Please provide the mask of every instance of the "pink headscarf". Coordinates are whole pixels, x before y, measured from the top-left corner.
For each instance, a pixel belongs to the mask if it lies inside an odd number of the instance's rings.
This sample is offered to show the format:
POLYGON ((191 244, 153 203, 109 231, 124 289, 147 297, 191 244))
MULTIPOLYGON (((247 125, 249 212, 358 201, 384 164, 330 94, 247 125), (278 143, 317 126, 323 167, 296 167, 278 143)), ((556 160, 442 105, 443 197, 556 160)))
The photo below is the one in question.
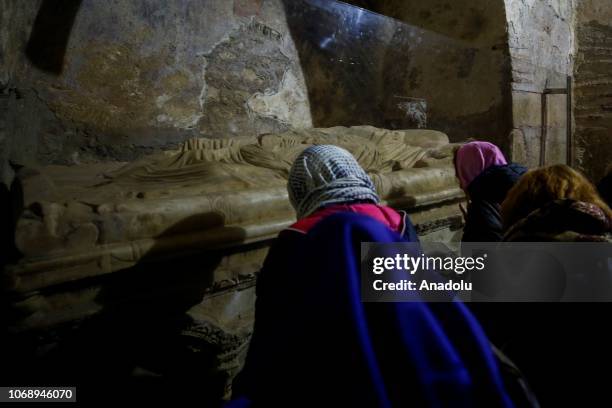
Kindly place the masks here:
POLYGON ((457 151, 455 163, 457 175, 459 179, 461 188, 465 190, 476 177, 489 167, 497 165, 506 165, 507 162, 503 154, 497 146, 489 142, 475 141, 464 145, 457 151))

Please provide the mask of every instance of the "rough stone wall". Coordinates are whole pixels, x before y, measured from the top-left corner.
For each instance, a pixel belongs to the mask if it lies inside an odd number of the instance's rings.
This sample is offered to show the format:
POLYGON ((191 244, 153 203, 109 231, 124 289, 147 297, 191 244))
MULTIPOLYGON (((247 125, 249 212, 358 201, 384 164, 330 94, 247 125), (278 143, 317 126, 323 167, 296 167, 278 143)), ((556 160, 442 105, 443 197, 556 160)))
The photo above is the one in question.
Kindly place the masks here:
POLYGON ((101 2, 96 0, 69 0, 77 10, 73 20, 65 17, 65 7, 51 0, 35 1, 1 0, 2 11, 0 65, 0 87, 7 110, 0 124, 4 123, 5 133, 0 139, 4 158, 17 163, 75 163, 107 159, 127 160, 154 149, 168 147, 194 136, 220 137, 241 135, 247 136, 299 127, 311 127, 310 111, 299 61, 286 22, 281 0, 247 0, 173 1, 145 0, 101 2), (56 38, 46 45, 46 38, 58 32, 58 28, 44 22, 56 19, 68 24, 69 31, 64 51, 56 38), (54 47, 64 53, 57 71, 44 65, 58 56, 44 54, 54 47), (36 41, 43 43, 40 49, 29 50, 36 41))
POLYGON ((606 169, 612 162, 612 4, 607 0, 583 0, 578 2, 576 31, 577 47, 575 70, 575 116, 576 166, 595 181, 603 177, 606 169))
MULTIPOLYGON (((311 110, 301 62, 285 17, 286 0, 144 1, 119 1, 69 0, 78 5, 59 74, 48 71, 23 53, 41 16, 41 7, 55 2, 48 0, 0 0, 0 177, 5 184, 11 181, 11 170, 7 163, 75 163, 107 159, 130 159, 155 149, 171 146, 192 136, 249 135, 312 125, 311 110)), ((407 90, 404 94, 428 99, 428 111, 444 119, 438 125, 455 139, 471 136, 491 139, 511 149, 514 159, 532 166, 539 162, 541 126, 541 91, 546 87, 565 87, 565 75, 575 72, 575 93, 576 165, 597 179, 603 172, 609 155, 606 130, 610 127, 607 78, 611 20, 607 0, 523 0, 433 1, 353 0, 355 4, 479 48, 491 47, 491 54, 486 58, 449 61, 442 70, 423 70, 414 58, 407 68, 405 83, 393 83, 393 89, 407 90), (461 87, 447 89, 453 78, 464 84, 471 94, 461 87), (573 67, 574 25, 577 39, 576 68, 573 67), (507 52, 513 71, 508 73, 507 52)), ((548 131, 550 141, 548 162, 562 161, 565 145, 565 97, 550 99, 548 131)), ((397 61, 390 61, 390 71, 398 70, 397 61)))
MULTIPOLYGON (((573 0, 504 0, 508 24, 508 37, 512 67, 513 131, 509 138, 512 145, 513 159, 533 167, 539 164, 542 127, 542 111, 541 94, 545 88, 566 88, 566 76, 572 74, 572 57, 574 46, 573 27, 574 9, 573 0)), ((564 96, 549 97, 548 122, 548 138, 546 163, 563 162, 565 157, 566 110, 564 96)))
POLYGON ((511 97, 508 85, 510 78, 503 0, 456 1, 376 1, 374 10, 435 34, 439 33, 474 52, 447 53, 434 68, 428 62, 427 46, 414 39, 416 45, 405 53, 397 47, 398 36, 389 32, 389 44, 375 52, 384 75, 371 83, 352 84, 342 87, 314 74, 305 79, 307 67, 294 42, 295 27, 290 28, 285 11, 293 2, 280 0, 213 0, 204 2, 147 0, 102 2, 91 0, 66 0, 76 5, 76 13, 69 29, 60 73, 48 72, 41 58, 27 58, 23 52, 47 13, 60 13, 52 0, 21 1, 1 0, 3 11, 0 81, 5 97, 5 136, 1 135, 3 179, 11 179, 7 159, 18 164, 87 162, 108 159, 129 160, 155 149, 169 147, 195 135, 214 137, 258 134, 300 127, 323 126, 370 124, 387 127, 393 119, 383 118, 378 122, 365 116, 369 108, 392 104, 389 94, 426 99, 431 126, 447 132, 454 141, 468 137, 489 139, 507 148, 507 135, 511 129, 511 97), (315 99, 307 81, 325 95, 344 94, 344 103, 335 103, 337 98, 315 99), (371 86, 359 100, 348 95, 364 86, 371 86), (358 114, 351 107, 364 104, 358 114))

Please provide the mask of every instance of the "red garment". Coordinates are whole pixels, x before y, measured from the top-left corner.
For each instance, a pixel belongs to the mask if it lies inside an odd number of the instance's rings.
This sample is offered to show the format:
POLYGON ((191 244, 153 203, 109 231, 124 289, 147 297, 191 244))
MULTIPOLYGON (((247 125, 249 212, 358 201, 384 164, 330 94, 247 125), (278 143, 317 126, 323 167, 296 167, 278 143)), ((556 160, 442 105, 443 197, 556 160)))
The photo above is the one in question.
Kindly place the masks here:
POLYGON ((395 210, 389 207, 370 203, 360 203, 358 204, 337 204, 326 207, 316 211, 312 214, 299 220, 288 228, 302 233, 306 233, 316 225, 320 221, 326 217, 335 213, 342 212, 351 212, 369 216, 384 224, 392 230, 397 232, 403 235, 404 224, 402 215, 395 210))

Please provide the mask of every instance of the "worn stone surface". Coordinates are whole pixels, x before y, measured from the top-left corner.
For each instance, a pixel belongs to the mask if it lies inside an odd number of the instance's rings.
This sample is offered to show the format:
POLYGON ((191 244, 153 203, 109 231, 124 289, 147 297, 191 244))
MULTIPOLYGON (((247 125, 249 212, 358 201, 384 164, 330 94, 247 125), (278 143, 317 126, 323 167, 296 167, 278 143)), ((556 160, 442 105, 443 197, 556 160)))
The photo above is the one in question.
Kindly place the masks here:
POLYGON ((10 90, 6 136, 3 143, 10 159, 21 164, 46 163, 75 164, 100 160, 129 160, 156 149, 174 146, 193 136, 221 137, 237 133, 248 136, 274 131, 311 126, 309 108, 298 58, 291 39, 280 0, 262 2, 257 0, 192 2, 184 0, 162 1, 115 1, 113 5, 91 0, 81 1, 75 17, 67 22, 70 30, 60 67, 54 73, 38 64, 33 53, 26 55, 21 51, 41 28, 46 13, 62 21, 62 10, 48 1, 21 2, 2 0, 3 18, 7 24, 2 24, 2 45, 0 55, 0 88, 10 90), (278 93, 252 110, 247 105, 248 100, 278 93), (290 85, 293 92, 285 92, 290 85))
POLYGON ((577 11, 577 50, 575 72, 576 81, 575 86, 575 121, 576 143, 576 165, 596 182, 604 176, 606 169, 612 162, 612 9, 608 1, 585 0, 580 2, 577 11))
MULTIPOLYGON (((534 167, 540 164, 540 149, 542 133, 541 121, 542 113, 541 94, 545 88, 566 88, 566 76, 572 74, 574 43, 574 0, 505 0, 508 32, 508 41, 512 67, 513 123, 514 129, 520 131, 524 153, 512 158, 530 167, 534 167)), ((566 153, 565 148, 567 116, 565 107, 559 97, 549 97, 547 132, 549 136, 547 145, 546 164, 565 162, 566 153)))
POLYGON ((213 52, 205 56, 207 61, 205 69, 206 88, 203 92, 203 113, 198 125, 201 134, 211 137, 223 137, 229 135, 255 135, 286 130, 292 127, 301 128, 312 126, 307 96, 299 79, 300 68, 281 50, 285 35, 256 21, 254 21, 232 33, 222 42, 216 46, 213 52))
POLYGON ((364 126, 360 127, 299 130, 253 137, 190 140, 177 149, 151 155, 131 163, 108 162, 70 166, 49 165, 40 168, 24 167, 17 174, 23 207, 18 215, 15 237, 23 258, 3 270, 3 281, 10 296, 8 312, 12 356, 4 359, 14 374, 46 381, 61 378, 72 384, 92 381, 99 376, 122 381, 162 378, 186 384, 206 384, 198 400, 211 401, 229 395, 232 379, 239 370, 252 333, 255 279, 275 235, 295 220, 286 193, 287 176, 294 157, 311 144, 336 144, 349 150, 372 176, 381 197, 391 206, 408 210, 424 240, 456 240, 462 222, 457 203, 464 198, 457 185, 452 160, 453 146, 444 133, 428 130, 391 131, 364 126))
POLYGON ((272 238, 294 220, 294 213, 288 201, 286 187, 288 173, 295 157, 306 147, 313 144, 334 144, 348 149, 371 175, 380 196, 393 206, 416 211, 424 206, 433 205, 460 197, 452 163, 452 146, 444 133, 427 130, 391 131, 370 127, 311 129, 251 138, 193 139, 177 150, 152 155, 128 164, 110 162, 75 166, 52 165, 39 168, 24 167, 18 172, 19 194, 15 201, 23 203, 16 220, 15 244, 25 257, 12 269, 16 280, 15 289, 26 292, 83 278, 107 274, 130 267, 144 260, 192 250, 233 247, 272 238))
MULTIPOLYGON (((203 405, 215 404, 230 391, 231 379, 237 372, 244 357, 252 330, 255 294, 254 268, 247 277, 245 270, 235 272, 236 280, 223 288, 215 287, 213 273, 232 255, 208 252, 142 264, 116 275, 77 282, 69 286, 54 286, 14 303, 11 318, 19 317, 20 325, 10 324, 12 336, 7 338, 10 355, 3 354, 3 361, 13 380, 50 382, 65 381, 79 386, 86 396, 85 388, 103 379, 107 385, 130 384, 124 396, 138 396, 135 386, 148 384, 148 388, 155 387, 156 380, 163 379, 163 385, 156 397, 170 396, 173 384, 182 386, 182 397, 197 398, 203 405)), ((258 254, 257 261, 260 266, 262 257, 258 254)), ((260 253, 262 248, 250 248, 260 253)))
POLYGON ((574 7, 572 0, 505 0, 508 28, 508 39, 513 65, 513 90, 540 91, 547 87, 565 87, 566 76, 572 74, 572 55, 574 47, 573 29, 574 7))

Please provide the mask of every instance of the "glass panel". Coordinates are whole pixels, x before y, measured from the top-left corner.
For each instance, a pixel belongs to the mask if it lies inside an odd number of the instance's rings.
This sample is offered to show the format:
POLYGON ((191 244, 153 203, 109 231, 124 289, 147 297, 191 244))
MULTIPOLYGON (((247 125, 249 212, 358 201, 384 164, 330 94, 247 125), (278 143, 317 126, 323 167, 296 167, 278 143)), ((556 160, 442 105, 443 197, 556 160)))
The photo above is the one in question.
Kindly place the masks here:
POLYGON ((507 133, 511 120, 509 110, 511 97, 508 59, 503 50, 475 46, 345 3, 327 0, 286 0, 285 5, 292 36, 298 50, 309 94, 314 126, 321 127, 367 124, 392 129, 426 127, 443 131, 456 140, 474 136, 474 130, 479 129, 478 135, 507 133))

